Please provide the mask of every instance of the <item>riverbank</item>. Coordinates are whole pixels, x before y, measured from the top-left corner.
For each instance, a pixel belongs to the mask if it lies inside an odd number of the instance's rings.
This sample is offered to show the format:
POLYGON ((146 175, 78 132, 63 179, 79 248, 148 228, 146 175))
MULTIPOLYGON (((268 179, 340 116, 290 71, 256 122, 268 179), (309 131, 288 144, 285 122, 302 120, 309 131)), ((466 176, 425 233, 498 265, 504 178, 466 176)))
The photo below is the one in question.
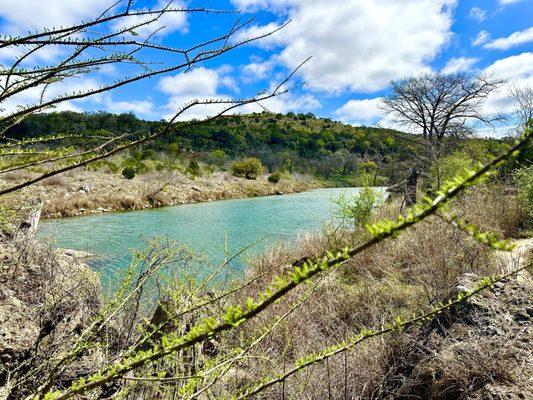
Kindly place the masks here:
MULTIPOLYGON (((157 171, 139 175, 132 179, 125 179, 122 175, 90 170, 76 170, 78 171, 50 178, 23 190, 5 201, 18 206, 23 205, 32 199, 41 198, 44 202, 42 217, 47 219, 128 210, 137 210, 210 201, 298 193, 324 186, 308 177, 283 179, 277 183, 269 182, 266 176, 251 180, 235 177, 227 172, 215 172, 209 175, 194 178, 190 175, 177 172, 157 171)), ((19 172, 15 174, 6 174, 0 180, 0 186, 22 182, 34 176, 28 172, 19 172)))

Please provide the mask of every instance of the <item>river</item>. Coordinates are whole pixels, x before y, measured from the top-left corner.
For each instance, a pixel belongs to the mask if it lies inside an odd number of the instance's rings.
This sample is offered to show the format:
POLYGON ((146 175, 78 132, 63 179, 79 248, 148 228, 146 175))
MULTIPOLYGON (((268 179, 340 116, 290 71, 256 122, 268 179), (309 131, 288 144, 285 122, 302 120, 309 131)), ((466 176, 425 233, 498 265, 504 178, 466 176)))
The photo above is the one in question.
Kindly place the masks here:
POLYGON ((131 249, 143 247, 149 239, 160 236, 185 244, 195 251, 205 255, 205 259, 214 264, 221 262, 226 254, 230 256, 242 249, 254 244, 251 248, 232 262, 232 269, 242 271, 245 258, 278 241, 291 241, 303 232, 319 231, 331 217, 332 204, 331 199, 337 197, 341 192, 358 193, 358 188, 319 189, 297 194, 219 201, 176 206, 148 210, 92 215, 45 221, 40 228, 40 235, 53 237, 57 247, 87 251, 97 256, 90 264, 110 278, 117 269, 123 269, 131 259, 131 249))

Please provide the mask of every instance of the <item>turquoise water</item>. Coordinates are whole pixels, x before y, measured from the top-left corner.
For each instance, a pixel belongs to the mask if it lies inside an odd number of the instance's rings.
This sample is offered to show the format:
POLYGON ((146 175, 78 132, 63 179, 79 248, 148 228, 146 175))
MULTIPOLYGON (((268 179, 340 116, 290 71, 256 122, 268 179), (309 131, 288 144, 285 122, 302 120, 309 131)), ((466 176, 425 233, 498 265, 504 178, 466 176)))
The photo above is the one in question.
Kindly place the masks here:
POLYGON ((106 275, 123 268, 130 262, 130 249, 142 247, 151 237, 162 236, 187 245, 192 249, 205 255, 208 260, 214 264, 223 261, 225 248, 230 256, 255 242, 260 241, 248 250, 246 255, 238 257, 233 263, 233 268, 242 270, 244 257, 252 255, 277 241, 285 241, 297 238, 302 232, 319 231, 330 218, 331 198, 337 197, 341 192, 357 193, 357 187, 347 189, 320 189, 298 194, 211 202, 177 206, 148 210, 94 215, 46 221, 41 225, 41 234, 53 237, 58 247, 87 251, 97 256, 91 265, 106 275))

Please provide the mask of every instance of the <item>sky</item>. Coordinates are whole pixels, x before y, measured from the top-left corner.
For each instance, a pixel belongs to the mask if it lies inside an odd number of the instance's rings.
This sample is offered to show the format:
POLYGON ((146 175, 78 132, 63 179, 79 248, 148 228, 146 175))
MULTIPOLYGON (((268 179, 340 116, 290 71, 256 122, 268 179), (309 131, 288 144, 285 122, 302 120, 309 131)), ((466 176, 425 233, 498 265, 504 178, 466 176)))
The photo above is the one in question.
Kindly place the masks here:
MULTIPOLYGON (((291 80, 289 93, 264 102, 262 106, 272 112, 307 112, 355 125, 394 126, 379 108, 380 97, 387 95, 389 82, 427 72, 470 72, 506 80, 520 86, 533 86, 533 0, 190 0, 174 0, 175 7, 205 7, 240 12, 224 14, 180 13, 167 16, 153 25, 137 32, 142 39, 159 27, 165 27, 151 39, 154 43, 183 48, 227 32, 237 20, 254 20, 234 35, 232 43, 274 30, 290 20, 288 25, 273 35, 238 48, 185 72, 179 71, 131 85, 112 92, 81 101, 69 102, 58 108, 85 111, 133 112, 141 118, 156 120, 172 116, 179 107, 193 99, 223 99, 249 97, 273 88, 304 60, 312 57, 291 80)), ((0 0, 0 33, 14 35, 51 26, 65 25, 97 15, 112 3, 108 0, 0 0)), ((85 76, 67 81, 49 90, 48 96, 109 83, 132 72, 126 66, 111 66, 85 76)), ((485 105, 486 112, 511 112, 514 106, 508 95, 508 86, 504 86, 490 97, 485 105)), ((59 59, 64 53, 56 48, 37 53, 30 62, 42 65, 59 59)), ((177 62, 176 53, 154 52, 141 54, 162 66, 177 62)), ((201 118, 216 112, 216 107, 191 109, 183 118, 201 118)), ((36 92, 23 94, 2 107, 8 109, 32 100, 36 92)), ((163 0, 133 2, 136 9, 167 4, 163 0)), ((495 130, 485 129, 479 133, 494 136, 503 135, 508 128, 505 124, 495 130)), ((8 65, 14 54, 0 50, 0 63, 8 65)), ((256 104, 238 110, 244 113, 264 110, 256 104)))

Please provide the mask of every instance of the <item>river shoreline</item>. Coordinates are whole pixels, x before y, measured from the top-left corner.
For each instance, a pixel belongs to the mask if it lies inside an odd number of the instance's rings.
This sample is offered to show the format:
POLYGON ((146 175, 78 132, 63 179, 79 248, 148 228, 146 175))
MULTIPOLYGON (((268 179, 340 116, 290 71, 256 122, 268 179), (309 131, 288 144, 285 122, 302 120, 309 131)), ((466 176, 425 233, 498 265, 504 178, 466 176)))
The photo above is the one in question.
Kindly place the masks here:
MULTIPOLYGON (((52 219, 95 214, 158 208, 162 207, 224 200, 299 193, 318 188, 325 187, 325 185, 307 177, 297 177, 290 179, 283 179, 277 183, 270 183, 265 175, 253 181, 233 176, 227 172, 216 172, 207 176, 195 177, 185 174, 164 171, 147 173, 128 180, 120 175, 97 171, 83 170, 72 174, 66 174, 54 177, 24 189, 15 196, 6 199, 6 203, 19 207, 39 197, 43 202, 42 219, 52 219)), ((22 182, 31 177, 29 172, 0 180, 0 186, 22 182)))

